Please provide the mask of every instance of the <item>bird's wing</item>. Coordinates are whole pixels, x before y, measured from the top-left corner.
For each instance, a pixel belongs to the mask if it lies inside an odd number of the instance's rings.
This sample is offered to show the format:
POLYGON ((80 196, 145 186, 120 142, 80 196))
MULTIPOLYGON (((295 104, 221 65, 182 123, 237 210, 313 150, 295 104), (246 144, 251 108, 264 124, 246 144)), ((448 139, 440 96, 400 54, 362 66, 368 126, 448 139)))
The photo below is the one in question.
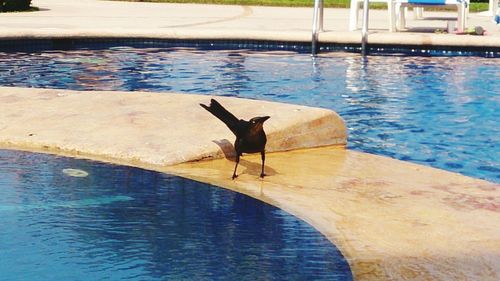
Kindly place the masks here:
POLYGON ((239 126, 240 120, 239 120, 231 113, 227 110, 219 103, 214 99, 211 99, 210 107, 204 104, 200 104, 200 105, 219 119, 226 124, 227 127, 237 136, 238 136, 239 126))

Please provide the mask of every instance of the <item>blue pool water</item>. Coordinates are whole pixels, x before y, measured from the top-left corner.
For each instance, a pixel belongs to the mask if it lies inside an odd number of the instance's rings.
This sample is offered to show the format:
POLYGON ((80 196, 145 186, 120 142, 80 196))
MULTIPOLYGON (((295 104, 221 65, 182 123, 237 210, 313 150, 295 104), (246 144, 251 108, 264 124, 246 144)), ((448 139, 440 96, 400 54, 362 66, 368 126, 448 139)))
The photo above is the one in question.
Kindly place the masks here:
POLYGON ((500 150, 498 146, 500 139, 500 58, 458 57, 373 56, 364 58, 356 54, 338 53, 324 54, 313 60, 308 54, 277 52, 225 51, 206 51, 195 49, 179 49, 112 47, 95 50, 79 50, 24 53, 20 52, 0 53, 0 86, 17 86, 61 88, 80 90, 118 90, 169 91, 239 97, 269 100, 328 108, 336 111, 346 120, 349 131, 349 148, 428 165, 500 183, 500 150))
POLYGON ((0 280, 190 280, 352 280, 349 266, 339 251, 328 240, 309 225, 277 208, 244 195, 205 184, 177 177, 140 169, 46 155, 0 150, 0 280), (84 170, 89 175, 82 177, 71 177, 68 169, 84 170))

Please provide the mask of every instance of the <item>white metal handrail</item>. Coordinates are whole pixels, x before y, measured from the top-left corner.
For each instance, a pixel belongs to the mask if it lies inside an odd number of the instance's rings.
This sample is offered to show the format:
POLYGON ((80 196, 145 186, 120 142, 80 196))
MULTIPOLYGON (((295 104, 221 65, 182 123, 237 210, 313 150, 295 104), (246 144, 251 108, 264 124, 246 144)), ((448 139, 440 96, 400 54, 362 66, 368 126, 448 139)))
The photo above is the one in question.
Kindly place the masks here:
POLYGON ((312 36, 312 55, 316 55, 318 48, 317 44, 319 32, 323 31, 323 26, 324 4, 324 0, 315 0, 313 17, 312 36))
MULTIPOLYGON (((313 21, 312 30, 312 56, 316 55, 319 50, 318 45, 318 38, 319 32, 324 31, 323 27, 324 9, 324 0, 315 0, 314 5, 313 21)), ((362 37, 361 43, 362 47, 362 54, 365 55, 367 54, 367 47, 366 47, 368 39, 368 28, 369 0, 364 0, 362 30, 361 29, 362 37)))
POLYGON ((362 55, 366 55, 367 53, 368 30, 369 14, 369 0, 364 0, 363 6, 363 10, 362 29, 362 34, 361 45, 362 55))

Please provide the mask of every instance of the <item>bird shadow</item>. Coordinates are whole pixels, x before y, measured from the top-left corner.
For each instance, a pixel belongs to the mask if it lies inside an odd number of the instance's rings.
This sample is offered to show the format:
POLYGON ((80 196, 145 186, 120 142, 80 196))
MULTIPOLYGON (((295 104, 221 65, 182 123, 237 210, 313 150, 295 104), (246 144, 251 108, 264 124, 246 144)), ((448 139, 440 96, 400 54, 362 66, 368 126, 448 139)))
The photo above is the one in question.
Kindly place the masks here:
MULTIPOLYGON (((219 146, 223 153, 225 158, 233 162, 236 162, 236 157, 235 150, 233 144, 226 139, 220 140, 213 140, 213 142, 219 146)), ((247 169, 242 171, 239 174, 247 173, 252 174, 260 175, 261 169, 261 163, 256 163, 245 160, 244 155, 240 157, 239 167, 240 165, 247 169)), ((272 168, 265 164, 265 172, 266 176, 270 176, 278 174, 276 170, 272 168)))

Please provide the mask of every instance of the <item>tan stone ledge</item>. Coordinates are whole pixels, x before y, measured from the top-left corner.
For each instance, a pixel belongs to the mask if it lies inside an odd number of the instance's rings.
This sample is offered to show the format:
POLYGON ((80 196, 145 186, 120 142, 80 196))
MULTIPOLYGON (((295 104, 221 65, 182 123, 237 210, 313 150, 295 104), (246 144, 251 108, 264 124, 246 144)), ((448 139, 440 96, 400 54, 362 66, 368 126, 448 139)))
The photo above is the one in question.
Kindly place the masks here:
MULTIPOLYGON (((199 102, 208 102, 211 97, 171 93, 101 92, 82 92, 63 90, 14 88, 0 87, 0 147, 45 152, 87 158, 140 167, 178 175, 240 192, 274 205, 310 223, 336 245, 348 260, 356 280, 498 280, 500 276, 500 185, 440 170, 378 156, 347 150, 340 145, 267 154, 266 176, 262 181, 259 177, 260 155, 244 155, 239 169, 240 175, 235 181, 230 179, 234 163, 226 158, 211 161, 181 162, 223 156, 221 145, 228 152, 228 145, 234 138, 226 127, 199 106, 199 102)), ((246 118, 264 114, 273 116, 266 124, 270 151, 345 143, 346 132, 343 120, 330 110, 243 99, 216 97, 219 101, 239 117, 246 118)))
MULTIPOLYGON (((219 158, 232 152, 233 135, 225 125, 202 108, 198 103, 210 103, 210 96, 180 94, 170 93, 97 91, 91 92, 45 89, 0 87, 0 143, 5 146, 34 148, 59 153, 87 156, 97 155, 101 157, 157 165, 171 165, 184 162, 210 158, 219 158)), ((223 97, 217 97, 218 100, 239 118, 248 119, 257 116, 268 115, 272 117, 264 124, 269 138, 267 148, 269 152, 328 145, 345 145, 347 131, 343 120, 333 111, 296 105, 223 97)))

